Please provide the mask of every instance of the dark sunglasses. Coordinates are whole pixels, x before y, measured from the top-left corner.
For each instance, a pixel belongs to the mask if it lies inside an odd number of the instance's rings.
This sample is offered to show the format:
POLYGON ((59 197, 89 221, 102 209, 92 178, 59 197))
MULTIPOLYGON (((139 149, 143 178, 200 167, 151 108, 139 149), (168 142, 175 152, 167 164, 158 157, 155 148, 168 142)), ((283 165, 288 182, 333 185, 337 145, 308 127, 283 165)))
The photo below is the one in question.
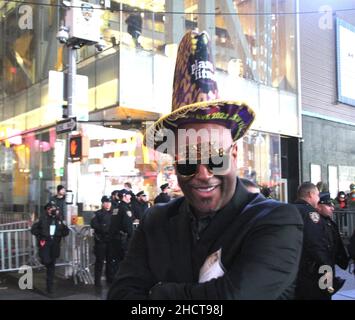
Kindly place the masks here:
POLYGON ((207 166, 208 170, 216 175, 222 175, 225 171, 225 170, 229 168, 230 158, 230 152, 235 144, 231 144, 228 151, 221 150, 220 155, 211 156, 207 159, 199 160, 194 159, 193 161, 187 159, 183 161, 179 160, 175 161, 175 166, 177 173, 181 176, 185 178, 194 176, 196 174, 198 165, 203 165, 207 166))

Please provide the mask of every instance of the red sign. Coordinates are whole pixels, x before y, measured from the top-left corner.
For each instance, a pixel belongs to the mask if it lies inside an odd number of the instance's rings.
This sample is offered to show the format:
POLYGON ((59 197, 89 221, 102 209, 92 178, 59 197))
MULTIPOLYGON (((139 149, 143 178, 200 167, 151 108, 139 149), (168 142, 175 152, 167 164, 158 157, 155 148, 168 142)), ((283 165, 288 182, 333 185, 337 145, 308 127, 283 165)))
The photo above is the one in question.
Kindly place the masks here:
POLYGON ((80 135, 78 136, 74 136, 70 137, 69 154, 72 161, 80 161, 82 157, 82 136, 80 135))

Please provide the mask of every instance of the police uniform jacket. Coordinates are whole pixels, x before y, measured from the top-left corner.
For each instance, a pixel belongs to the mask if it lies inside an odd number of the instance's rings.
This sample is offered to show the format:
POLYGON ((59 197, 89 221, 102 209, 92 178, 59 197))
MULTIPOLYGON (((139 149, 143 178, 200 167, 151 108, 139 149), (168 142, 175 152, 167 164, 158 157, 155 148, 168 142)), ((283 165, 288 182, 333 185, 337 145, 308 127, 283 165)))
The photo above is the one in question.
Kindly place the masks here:
POLYGON ((163 192, 159 194, 154 200, 154 204, 163 203, 168 203, 171 199, 169 195, 165 193, 164 194, 163 192))
POLYGON ((343 268, 347 267, 348 260, 347 255, 336 224, 330 218, 326 218, 319 214, 314 207, 302 200, 297 200, 295 204, 303 217, 304 223, 304 234, 303 251, 300 269, 308 269, 310 263, 314 265, 318 272, 318 268, 323 265, 329 265, 333 267, 336 264, 343 268))
MULTIPOLYGON (((349 259, 340 236, 337 225, 332 220, 317 213, 316 209, 305 201, 301 200, 297 200, 295 204, 302 216, 304 221, 304 230, 303 251, 300 264, 298 279, 297 291, 300 295, 299 298, 315 298, 327 295, 326 291, 319 288, 318 282, 324 273, 319 273, 320 266, 329 266, 333 268, 336 264, 345 269, 347 268, 349 259)), ((334 271, 332 276, 335 276, 334 271)))
POLYGON ((202 234, 196 237, 192 231, 190 207, 184 197, 178 198, 167 204, 150 208, 135 232, 125 260, 121 264, 117 277, 108 294, 108 299, 269 299, 288 299, 293 297, 294 287, 302 245, 302 219, 293 206, 266 199, 261 195, 249 193, 241 183, 237 182, 235 194, 229 203, 214 215, 202 234), (221 249, 221 261, 224 274, 217 278, 199 284, 199 272, 207 257, 221 249))
POLYGON ((112 210, 107 210, 101 209, 97 211, 96 210, 95 214, 90 223, 95 232, 95 241, 107 242, 110 240, 109 237, 109 233, 111 222, 112 210))
POLYGON ((349 241, 348 247, 348 251, 351 258, 351 259, 355 260, 355 231, 354 231, 349 241))
POLYGON ((111 224, 109 230, 110 239, 114 239, 118 240, 121 239, 124 233, 126 237, 130 238, 132 234, 132 223, 133 215, 131 207, 126 203, 123 201, 121 201, 117 209, 114 209, 113 212, 111 219, 111 224))
POLYGON ((31 229, 31 233, 36 236, 39 253, 39 256, 43 264, 47 264, 52 262, 59 257, 60 253, 60 245, 61 239, 69 234, 69 230, 60 217, 54 216, 50 216, 46 213, 40 217, 39 221, 33 224, 31 229), (50 231, 50 226, 55 224, 55 231, 53 236, 51 236, 50 231))
POLYGON ((140 200, 135 200, 132 204, 133 213, 136 219, 137 219, 141 220, 145 212, 148 208, 148 203, 139 201, 140 200))

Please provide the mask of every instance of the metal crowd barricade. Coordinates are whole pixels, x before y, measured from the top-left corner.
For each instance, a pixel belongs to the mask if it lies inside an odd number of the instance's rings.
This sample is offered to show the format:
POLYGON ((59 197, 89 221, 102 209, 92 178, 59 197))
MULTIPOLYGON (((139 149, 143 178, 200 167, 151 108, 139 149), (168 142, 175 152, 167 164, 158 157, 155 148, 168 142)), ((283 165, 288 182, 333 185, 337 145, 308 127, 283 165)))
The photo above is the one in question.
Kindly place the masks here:
POLYGON ((355 210, 343 209, 336 209, 338 210, 334 210, 333 217, 334 220, 337 224, 338 225, 341 236, 346 240, 350 238, 353 233, 355 229, 355 210))
POLYGON ((0 225, 6 224, 9 223, 27 220, 30 220, 31 216, 31 214, 30 213, 20 212, 0 212, 0 225))
MULTIPOLYGON (((38 268, 42 266, 38 258, 38 250, 36 237, 32 235, 30 229, 31 225, 31 221, 16 221, 18 222, 5 223, 0 225, 0 272, 5 272, 18 271, 24 265, 28 265, 34 268, 38 268)), ((79 281, 89 285, 94 283, 90 270, 93 259, 91 230, 90 226, 77 227, 73 226, 69 226, 70 231, 68 236, 62 240, 61 249, 61 256, 57 261, 56 266, 64 266, 65 277, 72 276, 75 284, 79 281)))
POLYGON ((25 220, 21 221, 13 222, 11 222, 0 224, 0 230, 11 230, 24 229, 28 229, 29 227, 29 221, 25 220))
POLYGON ((61 252, 61 256, 58 260, 57 266, 66 266, 65 271, 65 277, 73 277, 74 282, 76 285, 79 281, 87 284, 93 284, 94 282, 93 278, 91 274, 90 269, 93 260, 92 255, 92 241, 91 230, 90 226, 85 226, 79 227, 73 226, 69 226, 70 233, 64 240, 62 245, 61 252))
POLYGON ((37 262, 34 258, 34 251, 35 243, 33 238, 30 232, 30 227, 29 222, 20 221, 16 223, 9 223, 0 225, 0 272, 5 272, 16 271, 20 269, 22 265, 29 265, 38 266, 37 262))

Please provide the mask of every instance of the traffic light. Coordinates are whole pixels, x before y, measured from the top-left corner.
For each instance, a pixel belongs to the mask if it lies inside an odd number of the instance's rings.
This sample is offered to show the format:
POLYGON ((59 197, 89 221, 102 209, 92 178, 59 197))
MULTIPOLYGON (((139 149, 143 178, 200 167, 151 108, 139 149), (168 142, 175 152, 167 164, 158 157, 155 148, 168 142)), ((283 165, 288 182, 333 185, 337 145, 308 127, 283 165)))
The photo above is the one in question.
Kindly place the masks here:
POLYGON ((74 136, 70 137, 69 152, 70 157, 72 161, 80 161, 82 157, 82 136, 80 135, 76 136, 74 136))
POLYGON ((63 105, 62 108, 62 118, 66 118, 65 119, 69 117, 68 108, 68 106, 67 105, 63 105))

